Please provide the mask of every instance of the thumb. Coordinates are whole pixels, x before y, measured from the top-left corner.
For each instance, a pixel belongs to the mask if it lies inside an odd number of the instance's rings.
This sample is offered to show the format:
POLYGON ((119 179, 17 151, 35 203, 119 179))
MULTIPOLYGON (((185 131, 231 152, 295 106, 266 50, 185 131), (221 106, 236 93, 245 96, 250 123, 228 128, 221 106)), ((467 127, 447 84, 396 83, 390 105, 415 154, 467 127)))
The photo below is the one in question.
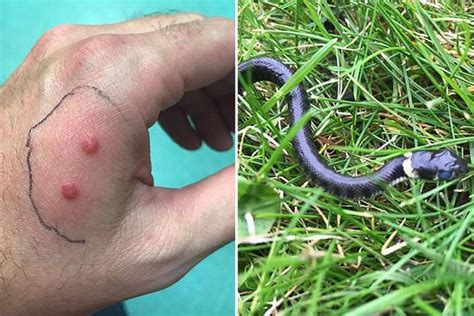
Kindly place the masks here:
POLYGON ((152 245, 156 245, 158 241, 151 239, 164 239, 172 243, 174 249, 181 253, 185 253, 190 259, 202 258, 234 239, 235 216, 235 178, 234 173, 235 167, 232 165, 198 182, 177 190, 166 190, 162 188, 154 188, 148 187, 146 195, 141 197, 142 205, 139 217, 140 226, 145 229, 143 237, 152 245), (146 201, 144 206, 142 201, 146 201))
POLYGON ((188 232, 189 241, 187 240, 190 250, 199 253, 207 254, 212 252, 218 248, 233 240, 235 235, 235 166, 230 166, 203 180, 179 190, 175 191, 173 199, 176 206, 184 211, 183 218, 177 219, 181 227, 188 232))

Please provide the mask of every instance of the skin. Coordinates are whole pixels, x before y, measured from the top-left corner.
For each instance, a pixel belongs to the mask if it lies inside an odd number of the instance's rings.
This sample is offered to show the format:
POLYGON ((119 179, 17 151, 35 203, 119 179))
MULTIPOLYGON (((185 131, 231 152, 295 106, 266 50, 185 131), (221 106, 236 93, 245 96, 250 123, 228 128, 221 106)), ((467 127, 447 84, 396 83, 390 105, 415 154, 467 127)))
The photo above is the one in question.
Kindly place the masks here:
POLYGON ((142 18, 116 24, 93 26, 65 25, 54 28, 42 36, 21 65, 0 89, 0 315, 84 315, 124 299, 164 288, 174 283, 198 262, 234 238, 234 170, 231 166, 199 182, 180 189, 154 188, 151 173, 148 128, 158 121, 176 142, 187 149, 197 149, 203 142, 217 150, 226 150, 233 144, 230 133, 234 128, 234 23, 223 19, 208 19, 193 13, 142 18), (185 118, 191 116, 194 127, 185 118))
POLYGON ((83 153, 87 155, 92 155, 96 154, 99 150, 99 146, 100 148, 99 142, 97 138, 93 136, 85 136, 81 142, 80 146, 83 153))

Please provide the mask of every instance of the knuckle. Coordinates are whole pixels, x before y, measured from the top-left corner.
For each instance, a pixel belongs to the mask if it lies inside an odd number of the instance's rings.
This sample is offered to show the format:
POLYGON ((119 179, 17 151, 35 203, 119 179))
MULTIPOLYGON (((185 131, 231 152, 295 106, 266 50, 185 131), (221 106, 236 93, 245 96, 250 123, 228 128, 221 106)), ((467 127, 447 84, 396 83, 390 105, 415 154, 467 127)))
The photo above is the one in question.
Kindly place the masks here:
POLYGON ((100 35, 96 35, 82 40, 72 47, 70 53, 65 55, 64 62, 67 67, 72 67, 73 69, 91 66, 103 65, 114 59, 114 57, 119 56, 123 53, 127 42, 124 36, 113 34, 102 34, 100 35))
POLYGON ((112 52, 117 50, 124 46, 125 42, 125 37, 115 34, 100 34, 87 38, 83 40, 78 43, 78 50, 79 50, 91 53, 98 52, 104 53, 105 52, 112 52))
POLYGON ((75 25, 63 24, 64 25, 59 25, 49 30, 43 34, 34 46, 32 50, 32 55, 37 58, 43 57, 54 47, 60 45, 64 45, 64 42, 68 40, 66 39, 71 36, 72 33, 76 32, 79 26, 75 25))
POLYGON ((80 26, 72 24, 62 24, 55 27, 54 27, 47 32, 46 31, 45 35, 48 34, 49 36, 56 37, 60 37, 67 36, 76 31, 80 28, 80 26))

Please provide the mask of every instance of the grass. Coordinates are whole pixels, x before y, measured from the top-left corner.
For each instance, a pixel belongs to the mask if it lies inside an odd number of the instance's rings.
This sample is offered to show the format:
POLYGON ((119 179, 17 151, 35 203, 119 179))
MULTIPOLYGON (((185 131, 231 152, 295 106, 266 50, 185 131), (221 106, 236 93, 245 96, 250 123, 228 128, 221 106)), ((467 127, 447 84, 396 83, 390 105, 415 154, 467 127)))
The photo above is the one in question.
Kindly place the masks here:
MULTIPOLYGON (((240 231, 250 231, 250 236, 239 237, 238 276, 239 296, 238 310, 240 315, 433 315, 474 315, 474 97, 474 52, 473 48, 474 6, 468 1, 427 1, 341 0, 335 5, 326 0, 239 0, 239 61, 259 56, 274 56, 298 71, 289 84, 281 89, 269 84, 258 84, 254 90, 239 98, 239 173, 243 189, 253 186, 254 199, 247 199, 239 208, 247 217, 240 219, 240 231), (460 182, 432 183, 421 180, 399 185, 378 198, 367 201, 354 202, 333 197, 310 183, 300 168, 290 141, 298 127, 291 129, 287 124, 287 106, 283 96, 300 81, 306 86, 312 109, 305 118, 312 123, 314 141, 320 145, 320 153, 332 167, 344 174, 356 175, 369 173, 393 157, 415 149, 436 149, 448 147, 469 161, 470 171, 460 182), (259 199, 259 188, 266 192, 259 199), (257 226, 262 219, 266 225, 257 226)), ((240 203, 245 192, 239 192, 240 203)))

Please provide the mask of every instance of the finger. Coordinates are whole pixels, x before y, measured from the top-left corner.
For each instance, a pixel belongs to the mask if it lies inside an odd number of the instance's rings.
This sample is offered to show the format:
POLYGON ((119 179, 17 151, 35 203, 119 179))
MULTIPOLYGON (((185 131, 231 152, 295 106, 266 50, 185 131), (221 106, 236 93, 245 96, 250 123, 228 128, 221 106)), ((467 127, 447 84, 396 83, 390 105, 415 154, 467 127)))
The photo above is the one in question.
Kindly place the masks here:
POLYGON ((220 80, 213 83, 204 89, 214 98, 218 98, 229 95, 229 94, 233 94, 235 90, 235 73, 233 72, 220 80))
POLYGON ((205 88, 206 93, 214 100, 217 105, 217 108, 226 126, 229 131, 235 131, 235 93, 234 95, 235 87, 235 80, 234 73, 231 74, 205 88))
POLYGON ((187 23, 194 21, 204 20, 205 16, 195 13, 181 13, 179 14, 158 14, 125 21, 118 23, 102 25, 93 25, 91 26, 83 25, 85 31, 83 36, 90 36, 104 34, 135 34, 144 33, 163 30, 172 25, 187 23))
POLYGON ((167 14, 153 15, 141 18, 129 20, 119 23, 100 25, 83 25, 79 24, 61 25, 54 27, 44 34, 35 46, 43 55, 45 52, 44 46, 47 46, 47 53, 50 55, 64 47, 73 44, 90 37, 105 34, 133 34, 150 32, 165 29, 171 25, 191 22, 205 19, 205 17, 196 13, 181 13, 179 14, 167 14))
POLYGON ((232 139, 212 99, 207 96, 203 91, 199 90, 187 93, 179 103, 179 106, 184 109, 185 112, 190 115, 198 135, 212 148, 220 151, 229 149, 232 145, 232 139))
MULTIPOLYGON (((133 68, 136 72, 132 74, 135 79, 118 92, 123 94, 122 98, 128 99, 128 103, 136 105, 149 126, 156 120, 158 112, 175 104, 181 99, 186 91, 193 91, 211 84, 225 77, 233 71, 235 58, 234 53, 234 25, 231 21, 223 19, 207 19, 201 21, 170 26, 163 32, 152 32, 138 35, 141 40, 134 39, 130 41, 127 48, 133 52, 134 60, 140 60, 140 67, 133 68), (147 49, 143 48, 145 44, 151 45, 147 49)), ((130 58, 125 58, 123 62, 130 62, 130 58)), ((116 83, 121 86, 121 81, 116 83)))
POLYGON ((138 283, 140 288, 146 287, 148 291, 159 289, 174 283, 192 267, 215 250, 233 240, 235 233, 235 223, 234 214, 235 196, 234 167, 231 166, 197 183, 178 190, 159 188, 143 185, 138 185, 131 199, 134 201, 132 209, 122 223, 119 238, 123 238, 123 244, 133 246, 123 254, 135 262, 141 262, 142 274, 134 276, 138 283), (140 280, 140 276, 144 276, 144 280, 140 280))
POLYGON ((190 248, 207 254, 233 240, 235 235, 235 170, 233 165, 197 183, 174 192, 174 199, 183 209, 187 209, 189 217, 182 224, 184 228, 189 230, 192 238, 189 242, 190 248))
POLYGON ((236 117, 235 112, 235 95, 231 94, 233 95, 229 95, 223 96, 216 100, 218 104, 218 109, 228 130, 234 132, 235 132, 235 121, 236 117))
POLYGON ((201 145, 201 140, 195 130, 191 126, 187 116, 180 107, 174 107, 166 110, 160 113, 158 120, 161 126, 170 137, 179 145, 189 150, 194 150, 198 149, 201 145))
POLYGON ((167 38, 166 45, 162 47, 163 53, 167 56, 175 56, 171 65, 175 67, 182 79, 185 86, 185 91, 192 91, 208 85, 226 77, 234 68, 235 53, 234 44, 234 24, 230 20, 222 19, 209 19, 182 24, 175 24, 170 26, 164 33, 167 38))
POLYGON ((234 212, 235 191, 234 166, 231 166, 199 182, 178 190, 166 190, 159 188, 146 187, 145 193, 141 195, 141 200, 147 202, 141 203, 141 209, 135 212, 137 223, 145 231, 142 238, 148 239, 150 244, 156 244, 149 238, 163 238, 163 234, 167 240, 171 240, 175 249, 179 249, 191 258, 197 257, 201 258, 234 239, 234 229, 235 225, 234 212))
POLYGON ((170 25, 186 23, 193 21, 197 21, 205 19, 205 16, 195 13, 182 13, 178 14, 156 14, 140 18, 128 20, 126 21, 114 24, 104 25, 103 29, 113 33, 122 34, 126 34, 143 33, 161 30, 166 28, 170 26, 170 25))

